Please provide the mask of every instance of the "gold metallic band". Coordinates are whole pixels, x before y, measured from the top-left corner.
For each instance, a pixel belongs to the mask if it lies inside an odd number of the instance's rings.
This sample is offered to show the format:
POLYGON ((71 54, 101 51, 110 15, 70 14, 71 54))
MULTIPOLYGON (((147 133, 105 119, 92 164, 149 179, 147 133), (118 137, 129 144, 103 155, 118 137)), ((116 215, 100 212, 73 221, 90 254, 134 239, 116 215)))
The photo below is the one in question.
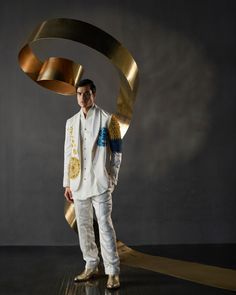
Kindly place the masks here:
POLYGON ((38 26, 32 33, 26 43, 21 49, 18 57, 21 68, 29 77, 40 85, 63 95, 72 95, 76 93, 76 87, 81 77, 83 70, 82 66, 70 60, 64 58, 52 57, 42 63, 34 54, 30 46, 33 42, 44 39, 51 39, 53 38, 66 39, 84 44, 92 48, 106 56, 117 69, 120 77, 120 90, 117 99, 117 110, 115 114, 121 126, 121 135, 124 136, 129 126, 132 116, 134 103, 138 85, 138 68, 136 63, 129 51, 118 41, 112 36, 100 29, 90 24, 78 20, 59 18, 45 21, 38 26))
POLYGON ((204 285, 223 289, 227 290, 236 291, 236 270, 231 269, 227 268, 203 264, 194 262, 172 259, 167 257, 155 256, 140 252, 128 247, 120 241, 118 241, 117 245, 120 258, 122 264, 127 265, 132 267, 136 267, 160 273, 166 275, 204 285))

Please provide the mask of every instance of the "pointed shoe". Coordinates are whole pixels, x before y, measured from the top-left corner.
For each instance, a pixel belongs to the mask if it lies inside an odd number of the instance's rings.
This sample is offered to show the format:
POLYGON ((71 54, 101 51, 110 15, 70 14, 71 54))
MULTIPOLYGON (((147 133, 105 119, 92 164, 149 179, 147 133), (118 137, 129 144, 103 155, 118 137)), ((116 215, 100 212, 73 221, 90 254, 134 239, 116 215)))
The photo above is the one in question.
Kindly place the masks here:
POLYGON ((116 289, 120 287, 119 275, 109 275, 108 278, 106 287, 109 289, 116 289))
POLYGON ((85 270, 74 278, 74 282, 86 281, 98 275, 99 271, 97 267, 94 269, 83 269, 85 270))

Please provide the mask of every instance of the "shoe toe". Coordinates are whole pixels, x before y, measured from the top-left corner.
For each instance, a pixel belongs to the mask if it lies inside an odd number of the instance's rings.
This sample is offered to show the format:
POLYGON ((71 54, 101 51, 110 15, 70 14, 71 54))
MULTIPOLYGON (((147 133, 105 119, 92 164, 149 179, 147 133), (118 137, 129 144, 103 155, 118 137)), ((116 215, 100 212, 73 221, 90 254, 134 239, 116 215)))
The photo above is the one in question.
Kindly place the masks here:
POLYGON ((107 283, 107 288, 110 289, 115 289, 120 287, 119 277, 115 276, 109 276, 107 283))

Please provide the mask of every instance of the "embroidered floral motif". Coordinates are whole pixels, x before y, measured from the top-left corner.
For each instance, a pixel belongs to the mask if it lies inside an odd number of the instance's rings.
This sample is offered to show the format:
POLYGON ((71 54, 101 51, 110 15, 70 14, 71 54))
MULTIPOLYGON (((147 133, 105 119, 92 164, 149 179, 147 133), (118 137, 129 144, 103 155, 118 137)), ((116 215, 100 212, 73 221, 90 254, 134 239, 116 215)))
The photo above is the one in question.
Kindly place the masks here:
POLYGON ((116 152, 121 153, 122 149, 122 143, 120 130, 120 126, 118 121, 114 115, 112 115, 108 129, 110 142, 110 147, 112 152, 116 152))
POLYGON ((79 175, 80 171, 80 162, 78 158, 72 157, 71 158, 69 164, 69 175, 70 179, 74 179, 79 175))
POLYGON ((76 146, 74 137, 73 132, 73 126, 70 126, 68 129, 69 135, 70 133, 70 137, 72 152, 72 157, 70 158, 69 167, 69 177, 70 179, 74 179, 79 175, 80 171, 80 160, 74 156, 78 155, 78 151, 76 146))
POLYGON ((73 149, 72 152, 74 155, 78 154, 76 149, 73 149))
POLYGON ((75 143, 73 132, 73 128, 72 125, 69 129, 68 127, 68 131, 70 135, 71 144, 72 148, 72 154, 74 155, 78 155, 78 151, 75 143))
POLYGON ((107 128, 104 127, 100 129, 98 137, 97 144, 99 146, 106 146, 107 144, 107 138, 108 132, 107 128))
POLYGON ((122 138, 121 137, 119 122, 118 121, 114 115, 112 115, 108 129, 109 131, 109 135, 111 140, 118 139, 122 138))

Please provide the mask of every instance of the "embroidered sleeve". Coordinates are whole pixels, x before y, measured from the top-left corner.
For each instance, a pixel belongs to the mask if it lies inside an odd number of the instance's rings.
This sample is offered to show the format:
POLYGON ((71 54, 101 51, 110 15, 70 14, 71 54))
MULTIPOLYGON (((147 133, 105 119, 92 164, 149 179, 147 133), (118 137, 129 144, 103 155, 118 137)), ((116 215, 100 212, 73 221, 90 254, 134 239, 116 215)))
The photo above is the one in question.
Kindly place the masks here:
POLYGON ((103 127, 104 128, 100 129, 97 142, 97 145, 101 147, 105 147, 107 144, 107 137, 108 133, 107 128, 103 127))
POLYGON ((122 141, 121 137, 120 126, 118 121, 114 115, 112 115, 109 124, 108 129, 109 143, 111 152, 110 175, 113 183, 116 185, 118 181, 118 175, 121 163, 122 157, 122 141))
POLYGON ((120 129, 119 123, 115 116, 113 115, 112 114, 110 121, 108 129, 109 136, 110 146, 112 153, 115 152, 121 153, 122 151, 122 143, 120 129))

